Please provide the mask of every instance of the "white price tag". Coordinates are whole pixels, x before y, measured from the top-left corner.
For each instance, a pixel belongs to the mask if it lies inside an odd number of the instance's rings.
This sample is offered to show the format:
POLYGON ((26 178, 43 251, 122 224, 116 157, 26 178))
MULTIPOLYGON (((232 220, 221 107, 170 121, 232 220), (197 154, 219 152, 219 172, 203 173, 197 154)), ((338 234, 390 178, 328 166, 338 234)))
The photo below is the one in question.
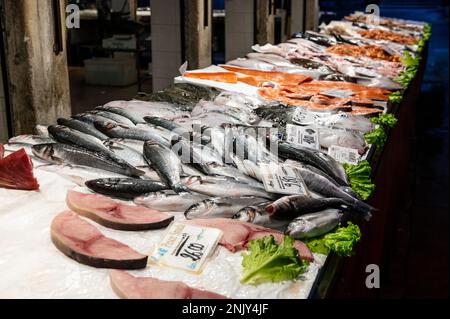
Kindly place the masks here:
POLYGON ((350 148, 343 147, 335 145, 331 145, 328 150, 328 154, 336 160, 341 163, 346 163, 354 165, 358 164, 360 156, 359 155, 358 150, 350 148))
POLYGON ((299 194, 308 195, 308 192, 305 184, 298 170, 291 166, 273 163, 267 164, 262 162, 260 165, 261 170, 261 174, 266 192, 295 195, 299 194))
POLYGON ((327 113, 324 112, 320 114, 316 112, 314 112, 308 111, 301 107, 296 107, 292 117, 292 122, 301 125, 310 125, 315 124, 317 118, 318 118, 327 114, 327 113))
POLYGON ((152 261, 158 264, 181 269, 192 272, 199 272, 207 258, 217 245, 219 240, 222 235, 222 231, 215 228, 202 227, 189 225, 177 222, 173 222, 165 236, 154 252, 150 257, 152 261))
POLYGON ((346 98, 351 96, 355 92, 348 90, 330 89, 331 90, 326 90, 321 92, 321 94, 332 97, 342 98, 346 98))
POLYGON ((300 126, 288 124, 286 126, 287 141, 291 143, 315 149, 319 149, 320 148, 318 140, 318 132, 317 128, 310 126, 300 126))

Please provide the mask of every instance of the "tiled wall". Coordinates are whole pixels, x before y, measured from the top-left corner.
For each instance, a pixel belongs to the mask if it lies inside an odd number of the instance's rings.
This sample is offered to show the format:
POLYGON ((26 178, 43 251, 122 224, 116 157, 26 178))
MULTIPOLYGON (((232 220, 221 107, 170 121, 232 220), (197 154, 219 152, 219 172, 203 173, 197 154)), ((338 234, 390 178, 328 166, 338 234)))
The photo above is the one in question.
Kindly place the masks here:
POLYGON ((163 1, 152 1, 152 17, 151 21, 152 35, 152 65, 153 87, 153 91, 157 91, 165 88, 173 83, 173 78, 179 75, 178 69, 182 63, 181 58, 181 38, 180 15, 180 5, 179 0, 167 0, 163 1))
POLYGON ((254 43, 254 16, 253 12, 254 0, 225 0, 225 8, 226 12, 225 19, 225 60, 228 61, 240 57, 245 57, 246 53, 251 52, 251 47, 254 43))
POLYGON ((7 141, 8 137, 7 125, 6 116, 6 109, 4 95, 2 72, 1 65, 0 68, 0 143, 3 143, 7 141))

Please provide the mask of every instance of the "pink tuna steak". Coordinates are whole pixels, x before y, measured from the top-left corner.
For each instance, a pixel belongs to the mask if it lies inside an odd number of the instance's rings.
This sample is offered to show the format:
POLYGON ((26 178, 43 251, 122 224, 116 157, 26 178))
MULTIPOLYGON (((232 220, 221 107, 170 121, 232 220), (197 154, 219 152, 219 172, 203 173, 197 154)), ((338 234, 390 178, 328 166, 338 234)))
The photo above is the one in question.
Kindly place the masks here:
POLYGON ((66 211, 59 214, 54 218, 51 227, 51 239, 55 246, 64 254, 80 263, 99 268, 136 269, 145 268, 147 261, 147 256, 141 254, 124 244, 113 239, 105 237, 97 228, 82 219, 75 213, 70 211, 66 211))
MULTIPOLYGON (((257 239, 266 236, 272 235, 278 243, 282 243, 284 235, 277 231, 249 223, 237 220, 221 218, 214 219, 199 219, 183 221, 188 224, 221 229, 223 234, 219 242, 219 244, 223 246, 232 252, 238 251, 246 248, 247 245, 250 240, 257 239)), ((301 259, 309 261, 313 261, 314 258, 311 252, 303 242, 296 240, 294 245, 298 251, 301 259)))
POLYGON ((66 199, 66 203, 71 210, 100 224, 106 227, 114 229, 123 230, 134 231, 156 229, 165 227, 173 221, 174 217, 167 213, 143 207, 129 205, 115 201, 105 196, 94 194, 83 194, 69 189, 66 199))
POLYGON ((112 270, 110 273, 110 279, 112 288, 119 297, 126 299, 223 299, 227 297, 218 294, 190 287, 183 283, 175 281, 165 281, 149 277, 135 277, 123 271, 117 270, 112 270))

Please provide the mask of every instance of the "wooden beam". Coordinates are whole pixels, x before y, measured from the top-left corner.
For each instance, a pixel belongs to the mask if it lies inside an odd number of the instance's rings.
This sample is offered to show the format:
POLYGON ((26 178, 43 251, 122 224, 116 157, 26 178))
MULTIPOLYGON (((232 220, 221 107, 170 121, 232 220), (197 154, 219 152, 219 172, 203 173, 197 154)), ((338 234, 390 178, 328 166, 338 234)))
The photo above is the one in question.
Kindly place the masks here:
POLYGON ((55 25, 54 9, 56 5, 55 1, 49 0, 32 1, 22 0, 4 0, 1 14, 5 30, 4 42, 7 73, 14 135, 33 132, 36 124, 55 124, 58 117, 69 116, 71 112, 69 84, 66 51, 65 12, 65 0, 59 0, 60 8, 61 25, 55 25), (56 28, 62 31, 62 51, 55 53, 55 47, 57 36, 56 28))
POLYGON ((185 57, 189 64, 189 69, 195 69, 209 66, 212 62, 212 49, 211 45, 212 37, 212 5, 211 0, 184 0, 185 6, 184 30, 185 34, 185 57))

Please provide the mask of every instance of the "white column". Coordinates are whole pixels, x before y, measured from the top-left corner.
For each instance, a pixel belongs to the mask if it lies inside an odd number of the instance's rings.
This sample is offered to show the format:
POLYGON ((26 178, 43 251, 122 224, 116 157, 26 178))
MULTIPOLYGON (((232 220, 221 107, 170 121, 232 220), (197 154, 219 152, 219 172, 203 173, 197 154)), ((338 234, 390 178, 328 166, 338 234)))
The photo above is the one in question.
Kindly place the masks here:
POLYGON ((151 1, 151 35, 152 57, 152 69, 153 91, 158 91, 172 85, 174 77, 179 75, 178 69, 183 62, 182 57, 181 30, 180 9, 180 0, 158 0, 156 1, 151 1))

